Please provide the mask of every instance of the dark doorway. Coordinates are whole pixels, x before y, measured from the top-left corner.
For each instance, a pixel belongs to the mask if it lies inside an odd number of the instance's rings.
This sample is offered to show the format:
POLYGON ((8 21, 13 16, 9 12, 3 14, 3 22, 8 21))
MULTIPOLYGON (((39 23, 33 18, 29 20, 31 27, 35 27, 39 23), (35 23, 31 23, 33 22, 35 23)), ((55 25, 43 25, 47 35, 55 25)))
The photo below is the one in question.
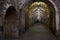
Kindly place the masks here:
POLYGON ((5 29, 4 27, 5 31, 4 31, 6 36, 16 36, 18 33, 18 26, 17 28, 18 23, 18 19, 16 11, 14 7, 12 6, 10 6, 7 10, 6 12, 4 25, 5 29))

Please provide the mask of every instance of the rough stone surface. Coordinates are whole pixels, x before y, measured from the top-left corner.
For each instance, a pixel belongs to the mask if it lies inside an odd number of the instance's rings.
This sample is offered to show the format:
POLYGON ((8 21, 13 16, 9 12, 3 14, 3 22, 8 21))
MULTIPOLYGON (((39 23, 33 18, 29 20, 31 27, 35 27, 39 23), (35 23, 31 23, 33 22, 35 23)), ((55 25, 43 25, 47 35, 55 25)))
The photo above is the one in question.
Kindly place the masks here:
MULTIPOLYGON (((0 26, 3 26, 4 29, 4 24, 6 12, 9 7, 12 6, 15 8, 18 16, 19 21, 18 19, 18 23, 19 22, 17 27, 19 28, 18 31, 20 29, 22 33, 22 29, 23 31, 25 30, 23 30, 25 26, 25 18, 24 14, 25 16, 24 12, 21 12, 20 8, 21 10, 21 8, 26 6, 25 3, 28 3, 29 0, 0 0, 0 26)), ((60 1, 58 0, 52 0, 56 5, 59 11, 59 12, 60 13, 60 1)), ((59 13, 59 16, 60 16, 60 14, 59 13)), ((31 1, 32 1, 33 0, 31 0, 31 1)), ((14 28, 13 27, 13 29, 14 29, 14 28)))

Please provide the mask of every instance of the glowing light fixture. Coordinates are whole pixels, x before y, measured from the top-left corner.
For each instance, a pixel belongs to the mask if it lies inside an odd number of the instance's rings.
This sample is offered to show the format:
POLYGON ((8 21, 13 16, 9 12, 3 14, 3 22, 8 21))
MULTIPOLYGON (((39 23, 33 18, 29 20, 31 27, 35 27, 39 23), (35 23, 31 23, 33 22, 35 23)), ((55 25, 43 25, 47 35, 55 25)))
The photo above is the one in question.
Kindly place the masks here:
MULTIPOLYGON (((29 16, 32 16, 34 11, 38 9, 39 10, 43 11, 46 12, 47 15, 49 16, 50 13, 49 8, 47 4, 43 2, 35 2, 33 3, 29 6, 28 13, 29 16)), ((41 13, 40 15, 42 15, 41 13)), ((40 12, 41 11, 39 11, 39 12, 40 12)))

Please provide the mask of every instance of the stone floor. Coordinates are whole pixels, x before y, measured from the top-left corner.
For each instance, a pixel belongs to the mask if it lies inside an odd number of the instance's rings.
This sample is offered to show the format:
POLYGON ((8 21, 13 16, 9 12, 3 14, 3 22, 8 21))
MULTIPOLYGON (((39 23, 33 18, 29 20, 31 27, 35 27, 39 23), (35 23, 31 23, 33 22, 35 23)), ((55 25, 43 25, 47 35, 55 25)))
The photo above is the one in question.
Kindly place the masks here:
POLYGON ((28 31, 22 35, 17 39, 5 39, 8 40, 57 40, 57 38, 48 30, 50 29, 47 29, 44 25, 40 24, 36 23, 38 24, 35 24, 31 27, 30 27, 28 31))

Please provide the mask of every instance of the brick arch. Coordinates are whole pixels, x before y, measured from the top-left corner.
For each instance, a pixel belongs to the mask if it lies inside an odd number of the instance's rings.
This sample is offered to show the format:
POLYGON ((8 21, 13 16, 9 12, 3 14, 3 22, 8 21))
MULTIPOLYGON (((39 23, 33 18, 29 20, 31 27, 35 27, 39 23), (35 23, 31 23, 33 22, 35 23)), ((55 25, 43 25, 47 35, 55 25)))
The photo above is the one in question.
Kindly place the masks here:
POLYGON ((4 32, 6 36, 14 36, 18 35, 18 17, 15 7, 11 6, 6 10, 6 13, 4 17, 5 21, 4 22, 4 32))

